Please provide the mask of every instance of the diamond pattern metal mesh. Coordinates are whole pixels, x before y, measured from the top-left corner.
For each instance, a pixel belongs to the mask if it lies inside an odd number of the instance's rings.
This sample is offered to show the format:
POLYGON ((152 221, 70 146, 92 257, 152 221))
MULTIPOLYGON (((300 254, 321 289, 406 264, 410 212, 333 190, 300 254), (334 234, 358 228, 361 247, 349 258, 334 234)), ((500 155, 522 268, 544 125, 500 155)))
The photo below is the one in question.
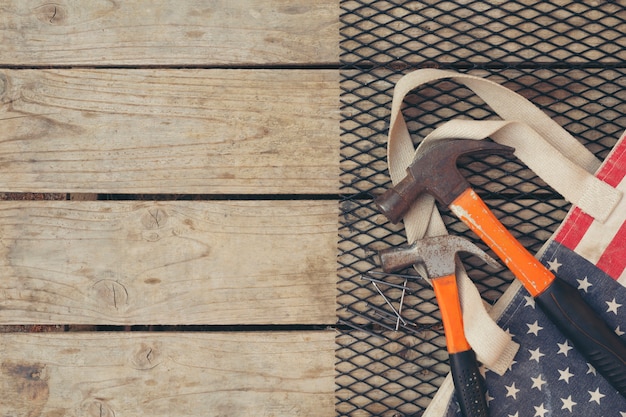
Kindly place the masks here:
MULTIPOLYGON (((376 251, 405 242, 402 227, 390 224, 375 209, 371 200, 390 185, 386 165, 386 138, 393 87, 401 76, 417 68, 434 67, 466 72, 496 81, 526 97, 564 127, 600 158, 604 158, 626 126, 626 7, 617 2, 531 1, 387 1, 341 0, 342 175, 342 191, 338 295, 337 377, 336 404, 337 416, 421 416, 449 369, 439 313, 432 291, 423 281, 410 280, 405 295, 398 286, 405 282, 403 277, 387 278, 368 274, 379 267, 373 256, 376 251), (397 320, 392 308, 397 309, 402 298, 404 323, 397 320), (364 278, 382 279, 390 285, 376 284, 364 278), (383 292, 392 305, 388 305, 379 292, 383 292)), ((561 223, 570 205, 518 161, 494 156, 482 160, 469 158, 461 162, 464 174, 502 222, 534 254, 561 223)), ((453 118, 490 119, 496 115, 464 87, 445 81, 426 86, 405 99, 404 114, 416 143, 441 123, 453 118)), ((485 301, 495 302, 513 278, 507 271, 491 272, 472 257, 464 260, 485 301)), ((444 219, 451 233, 463 235, 487 250, 463 224, 444 212, 444 219)))

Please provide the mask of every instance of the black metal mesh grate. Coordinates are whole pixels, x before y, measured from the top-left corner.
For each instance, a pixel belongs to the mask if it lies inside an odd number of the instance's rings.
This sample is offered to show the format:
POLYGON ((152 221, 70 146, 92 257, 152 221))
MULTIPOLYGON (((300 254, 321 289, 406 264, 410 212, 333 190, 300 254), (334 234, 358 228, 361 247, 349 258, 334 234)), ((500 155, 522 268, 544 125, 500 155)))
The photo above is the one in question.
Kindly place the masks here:
MULTIPOLYGON (((519 0, 503 2, 471 1, 367 1, 341 0, 342 67, 342 192, 338 294, 337 379, 337 414, 352 416, 418 416, 423 413, 448 371, 447 356, 433 291, 418 281, 408 283, 412 290, 404 294, 402 315, 407 324, 399 323, 377 289, 361 276, 378 267, 373 257, 374 251, 405 242, 402 227, 389 224, 373 207, 372 198, 390 185, 386 165, 386 138, 393 87, 401 76, 417 68, 432 67, 465 71, 494 80, 525 96, 563 126, 600 158, 604 158, 626 126, 626 7, 617 2, 584 2, 519 0)), ((492 157, 481 160, 467 160, 462 163, 465 175, 505 225, 531 252, 536 252, 561 222, 570 206, 519 161, 492 157)), ((466 89, 447 81, 426 86, 405 100, 405 116, 416 143, 440 123, 453 118, 489 119, 495 115, 466 89)), ((477 282, 485 300, 496 301, 513 278, 506 270, 493 275, 471 258, 466 263, 470 276, 477 282)), ((403 285, 403 278, 390 278, 390 286, 378 285, 396 309, 403 295, 395 285, 403 285)), ((461 234, 480 244, 464 225, 444 212, 444 219, 451 233, 461 234)))

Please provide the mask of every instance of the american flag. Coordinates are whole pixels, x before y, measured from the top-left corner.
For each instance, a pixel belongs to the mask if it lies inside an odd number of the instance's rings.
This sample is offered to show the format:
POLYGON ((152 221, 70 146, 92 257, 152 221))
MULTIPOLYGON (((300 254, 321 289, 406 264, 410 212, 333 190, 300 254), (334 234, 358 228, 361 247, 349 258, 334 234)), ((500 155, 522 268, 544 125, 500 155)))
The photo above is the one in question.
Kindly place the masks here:
MULTIPOLYGON (((487 370, 485 377, 488 388, 488 399, 491 416, 514 417, 582 416, 597 417, 626 417, 626 400, 575 350, 573 346, 535 305, 534 300, 525 290, 519 290, 499 323, 521 346, 508 372, 501 377, 487 370)), ((626 309, 626 288, 588 261, 558 242, 552 241, 542 258, 550 269, 582 292, 585 299, 624 340, 626 309)))
MULTIPOLYGON (((515 295, 498 322, 521 346, 509 370, 502 377, 487 370, 484 374, 488 390, 487 397, 491 417, 559 417, 563 416, 626 417, 626 401, 576 350, 535 304, 533 298, 522 288, 515 295)), ((599 223, 576 207, 572 209, 540 258, 544 265, 579 290, 585 300, 626 343, 626 138, 622 137, 596 174, 598 178, 621 190, 625 196, 605 223, 599 223)), ((449 417, 461 415, 456 402, 452 400, 445 415, 449 417)))

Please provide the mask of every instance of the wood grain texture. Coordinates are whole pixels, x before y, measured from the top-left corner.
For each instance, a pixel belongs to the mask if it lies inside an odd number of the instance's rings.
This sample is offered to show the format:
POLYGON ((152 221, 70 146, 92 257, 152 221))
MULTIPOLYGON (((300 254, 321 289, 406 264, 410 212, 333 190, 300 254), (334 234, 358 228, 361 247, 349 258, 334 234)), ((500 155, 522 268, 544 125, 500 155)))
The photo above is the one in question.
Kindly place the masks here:
POLYGON ((0 416, 52 417, 173 416, 258 416, 262 417, 329 416, 334 414, 334 331, 315 332, 229 333, 106 333, 4 334, 0 340, 0 388, 4 396, 0 406, 0 416))
POLYGON ((0 268, 3 272, 0 282, 0 324, 212 324, 333 324, 335 320, 336 246, 337 238, 337 205, 336 201, 119 202, 56 201, 52 202, 1 202, 0 207, 0 268))
POLYGON ((86 2, 63 0, 52 2, 41 0, 8 0, 0 4, 0 39, 0 65, 30 66, 35 65, 84 65, 88 66, 151 65, 197 65, 201 66, 271 64, 308 64, 337 63, 339 52, 339 8, 337 0, 216 0, 208 1, 147 0, 133 1, 101 0, 86 2))
POLYGON ((334 70, 7 70, 0 72, 0 128, 3 132, 0 148, 0 188, 4 191, 35 191, 97 193, 263 194, 284 193, 337 193, 339 184, 339 73, 334 70))

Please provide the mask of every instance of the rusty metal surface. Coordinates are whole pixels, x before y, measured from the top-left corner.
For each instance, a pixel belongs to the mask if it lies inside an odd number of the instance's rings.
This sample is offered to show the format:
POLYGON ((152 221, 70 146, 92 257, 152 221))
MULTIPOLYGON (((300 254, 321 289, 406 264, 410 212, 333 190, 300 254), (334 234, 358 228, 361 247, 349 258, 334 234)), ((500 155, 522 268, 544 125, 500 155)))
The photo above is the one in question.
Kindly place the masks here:
POLYGON ((451 235, 446 235, 420 239, 412 244, 388 249, 379 253, 381 266, 384 271, 390 273, 407 268, 418 263, 423 264, 428 272, 429 278, 435 278, 449 275, 455 273, 455 260, 457 253, 462 252, 476 256, 494 269, 500 268, 500 264, 494 259, 467 239, 459 236, 451 235))
POLYGON ((399 183, 377 198, 375 202, 381 212, 394 223, 399 222, 415 200, 420 194, 425 192, 430 194, 445 207, 449 205, 465 190, 471 186, 457 167, 457 163, 460 157, 464 156, 497 155, 512 155, 514 148, 487 141, 481 141, 452 139, 450 140, 443 140, 421 147, 419 153, 407 170, 407 176, 399 183))

